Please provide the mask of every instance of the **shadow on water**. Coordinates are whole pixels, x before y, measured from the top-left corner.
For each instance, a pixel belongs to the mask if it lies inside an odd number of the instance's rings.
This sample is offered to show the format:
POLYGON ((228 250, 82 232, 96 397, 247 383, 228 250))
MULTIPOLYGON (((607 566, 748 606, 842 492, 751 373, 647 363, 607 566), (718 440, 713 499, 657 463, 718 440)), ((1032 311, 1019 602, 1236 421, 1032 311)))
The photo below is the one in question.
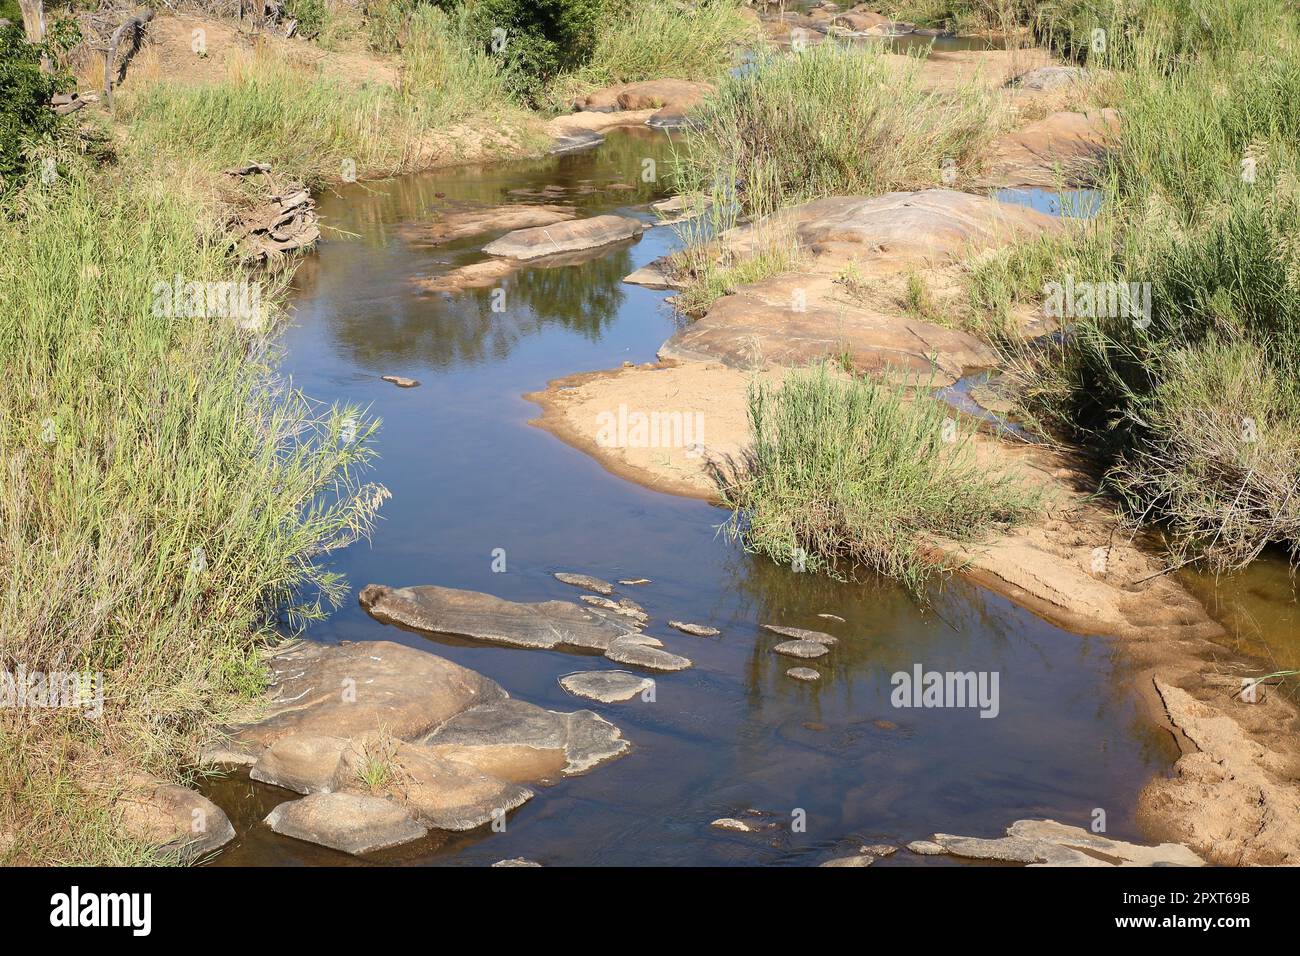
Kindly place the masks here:
MULTIPOLYGON (((651 586, 622 588, 652 615, 649 631, 696 666, 657 678, 655 700, 606 706, 571 697, 556 683, 565 673, 611 666, 602 658, 437 640, 380 625, 352 602, 307 634, 319 641, 392 640, 432 650, 498 680, 513 696, 554 709, 592 708, 617 723, 634 748, 621 760, 547 787, 510 817, 506 831, 443 835, 372 858, 377 862, 479 865, 520 855, 548 864, 803 864, 836 855, 855 840, 905 842, 941 831, 994 836, 1015 819, 1044 816, 1087 826, 1096 807, 1105 808, 1112 836, 1140 838, 1133 812, 1140 787, 1177 756, 1167 735, 1142 722, 1125 665, 1109 640, 1066 634, 997 596, 954 578, 935 589, 927 606, 887 581, 841 583, 795 572, 739 550, 716 532, 726 513, 703 502, 657 494, 612 476, 591 459, 527 423, 538 411, 520 396, 559 376, 650 360, 677 322, 660 293, 619 283, 622 276, 673 249, 676 237, 662 226, 603 259, 561 270, 523 269, 506 281, 505 312, 491 313, 486 294, 421 295, 408 279, 475 259, 488 236, 430 250, 403 241, 399 225, 432 214, 446 201, 496 204, 561 185, 584 212, 631 213, 656 194, 640 177, 644 160, 664 157, 664 139, 614 133, 600 150, 531 163, 448 171, 347 188, 320 201, 322 217, 357 238, 332 237, 298 278, 296 322, 285 334, 285 372, 316 399, 368 404, 383 420, 375 478, 394 492, 372 540, 340 553, 333 563, 354 585, 431 583, 480 590, 514 600, 575 599, 578 593, 550 577, 555 569, 653 579, 651 586), (972 708, 894 708, 891 676, 920 665, 929 670, 997 673, 998 716, 987 720, 972 708), (814 665, 823 679, 808 685, 785 676, 795 662, 770 651, 779 638, 758 626, 770 622, 828 631, 841 643, 814 665), (759 810, 774 828, 750 834, 711 829, 710 820, 759 810), (666 628, 669 618, 714 625, 722 636, 701 640, 666 628), (398 390, 378 379, 388 372, 418 378, 422 387, 398 390), (506 573, 491 570, 495 548, 506 550, 506 573), (792 832, 791 820, 806 814, 806 832, 792 832)), ((235 776, 208 788, 237 824, 238 838, 216 864, 363 862, 272 834, 259 822, 276 803, 295 796, 235 776)), ((947 864, 901 853, 880 865, 947 864)))

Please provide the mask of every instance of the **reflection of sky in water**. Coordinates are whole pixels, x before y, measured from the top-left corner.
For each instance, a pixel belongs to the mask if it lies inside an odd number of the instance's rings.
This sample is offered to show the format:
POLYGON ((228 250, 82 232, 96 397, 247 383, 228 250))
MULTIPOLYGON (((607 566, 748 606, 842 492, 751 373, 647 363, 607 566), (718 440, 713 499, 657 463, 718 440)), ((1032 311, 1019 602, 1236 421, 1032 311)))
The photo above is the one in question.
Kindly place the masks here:
POLYGON ((1037 211, 1053 216, 1063 216, 1077 218, 1092 218, 1099 212, 1104 200, 1104 194, 1101 190, 1086 188, 1059 191, 1040 188, 1005 188, 994 191, 994 198, 1000 201, 1027 206, 1037 211))
MULTIPOLYGON (((484 591, 515 600, 576 599, 578 592, 552 579, 554 569, 654 580, 646 587, 621 589, 651 613, 649 632, 696 663, 689 671, 658 677, 657 701, 606 706, 567 695, 556 682, 571 671, 611 666, 603 658, 435 640, 376 623, 352 601, 308 634, 321 641, 389 639, 432 650, 485 673, 519 698, 553 709, 592 708, 617 723, 634 746, 628 757, 548 788, 510 817, 507 833, 474 832, 393 851, 384 860, 482 864, 521 855, 549 864, 808 863, 834 856, 852 840, 905 842, 937 831, 995 836, 1016 818, 1048 816, 1087 826, 1094 807, 1106 807, 1113 836, 1140 837, 1132 813, 1140 786, 1173 759, 1167 736, 1144 723, 1109 641, 1066 634, 1004 600, 954 578, 924 611, 898 586, 876 581, 845 585, 793 571, 735 549, 715 531, 727 513, 702 502, 658 494, 609 475, 596 461, 527 423, 538 410, 521 396, 558 376, 649 361, 677 323, 660 293, 621 283, 622 277, 674 248, 672 229, 653 227, 635 244, 578 267, 522 270, 504 282, 506 311, 492 312, 489 289, 454 295, 418 295, 408 278, 476 260, 489 235, 433 249, 408 245, 395 227, 452 203, 521 201, 515 190, 565 185, 582 213, 632 211, 659 194, 639 177, 646 158, 662 157, 663 139, 615 132, 598 151, 483 169, 465 169, 355 186, 320 201, 323 221, 357 237, 333 232, 299 275, 296 322, 285 334, 285 373, 312 398, 364 405, 383 420, 377 467, 366 476, 393 491, 371 543, 352 546, 332 562, 354 585, 431 583, 484 591), (894 710, 889 675, 918 663, 929 669, 999 672, 1001 714, 986 721, 971 710, 894 710), (771 653, 777 637, 758 628, 766 621, 830 631, 841 643, 816 666, 824 679, 808 686, 784 676, 798 662, 771 653), (752 807, 772 812, 784 828, 755 835, 720 832, 708 822, 752 807), (711 624, 723 635, 702 640, 667 629, 669 618, 711 624), (407 375, 424 383, 406 391, 379 381, 382 374, 407 375), (807 833, 788 832, 793 808, 807 811, 807 833), (490 571, 494 548, 506 549, 508 573, 490 571)), ((217 862, 350 862, 345 856, 272 835, 256 822, 288 793, 232 779, 214 790, 241 832, 240 843, 217 862)), ((880 865, 943 864, 902 853, 880 865)))

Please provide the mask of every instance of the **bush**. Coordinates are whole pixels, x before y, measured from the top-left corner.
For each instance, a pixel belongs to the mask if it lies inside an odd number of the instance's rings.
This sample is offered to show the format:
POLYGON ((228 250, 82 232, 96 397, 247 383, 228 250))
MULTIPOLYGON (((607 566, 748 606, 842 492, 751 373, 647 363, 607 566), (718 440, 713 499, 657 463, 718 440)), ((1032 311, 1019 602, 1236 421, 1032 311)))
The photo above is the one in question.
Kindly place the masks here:
POLYGON ((967 434, 945 442, 946 422, 954 413, 936 400, 865 378, 841 379, 824 366, 790 372, 778 389, 758 383, 750 390, 749 419, 754 440, 751 464, 724 493, 724 501, 736 512, 727 530, 748 548, 788 564, 803 556, 805 568, 841 576, 855 564, 897 579, 918 591, 930 572, 941 565, 930 546, 937 535, 960 540, 975 540, 998 523, 1015 521, 1035 507, 1039 495, 1021 487, 1012 475, 992 475, 976 460, 967 434))
POLYGON ((464 0, 468 37, 479 47, 499 58, 512 90, 528 102, 535 104, 543 101, 547 84, 560 74, 581 67, 589 61, 595 48, 598 28, 603 17, 615 15, 620 7, 614 0, 464 0))
POLYGON ((330 13, 325 0, 286 0, 285 9, 286 16, 297 21, 296 34, 306 39, 316 38, 323 32, 330 17, 330 13))
POLYGON ((59 90, 58 80, 40 69, 42 47, 29 44, 20 25, 12 23, 0 31, 0 194, 18 183, 26 173, 30 147, 34 140, 50 136, 56 128, 58 118, 49 107, 50 98, 59 90))

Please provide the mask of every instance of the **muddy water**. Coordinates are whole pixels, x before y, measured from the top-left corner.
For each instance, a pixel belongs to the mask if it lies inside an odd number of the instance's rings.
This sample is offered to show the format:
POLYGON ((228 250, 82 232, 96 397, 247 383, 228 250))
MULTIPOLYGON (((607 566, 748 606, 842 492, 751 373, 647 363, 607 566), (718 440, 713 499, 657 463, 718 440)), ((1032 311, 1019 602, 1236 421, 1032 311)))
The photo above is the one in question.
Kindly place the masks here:
MULTIPOLYGON (((620 278, 674 247, 672 230, 652 227, 639 242, 581 266, 521 271, 504 282, 506 311, 493 312, 491 290, 432 296, 416 294, 407 280, 475 260, 487 236, 436 249, 412 248, 397 229, 453 203, 518 201, 511 191, 567 185, 584 212, 643 213, 657 186, 640 181, 644 158, 664 159, 665 141, 649 131, 614 132, 597 152, 357 185, 321 198, 322 218, 337 229, 298 275, 296 324, 285 334, 285 372, 318 400, 367 404, 383 421, 375 478, 394 493, 371 543, 354 546, 334 561, 353 585, 441 583, 521 600, 576 599, 578 593, 549 576, 560 569, 654 580, 650 586, 623 589, 653 615, 648 632, 696 662, 691 670, 658 677, 656 700, 605 706, 568 696, 556 681, 574 670, 611 666, 601 658, 428 639, 374 622, 352 602, 308 633, 316 641, 392 639, 434 651, 491 676, 517 697, 556 709, 593 708, 618 724, 635 747, 626 758, 547 788, 509 818, 506 832, 479 831, 435 838, 374 857, 382 862, 480 865, 519 855, 549 864, 807 864, 834 856, 861 842, 906 842, 939 831, 995 836, 1014 819, 1045 816, 1084 825, 1103 807, 1112 836, 1138 838, 1132 812, 1142 784, 1176 758, 1169 738, 1140 719, 1121 653, 1106 639, 1064 633, 995 595, 952 579, 924 611, 899 587, 877 581, 841 586, 744 554, 714 532, 726 514, 704 503, 653 493, 608 474, 591 459, 527 423, 537 410, 520 396, 561 375, 651 360, 676 323, 661 293, 622 284, 620 278), (920 664, 927 670, 997 672, 1000 713, 987 720, 971 709, 897 709, 890 705, 891 675, 920 664), (763 621, 810 627, 835 633, 841 644, 819 663, 822 682, 808 686, 784 676, 795 661, 774 655, 763 621), (752 835, 716 830, 710 820, 759 809, 775 827, 752 835), (665 628, 669 618, 714 625, 722 637, 702 640, 665 628), (379 380, 386 373, 417 378, 422 386, 404 391, 379 380), (492 572, 492 551, 505 549, 507 572, 492 572), (791 832, 796 810, 806 815, 806 831, 791 832)), ((236 777, 210 787, 240 833, 217 863, 356 863, 342 854, 273 835, 258 822, 275 804, 294 795, 236 777)), ((946 864, 903 852, 880 865, 946 864)))

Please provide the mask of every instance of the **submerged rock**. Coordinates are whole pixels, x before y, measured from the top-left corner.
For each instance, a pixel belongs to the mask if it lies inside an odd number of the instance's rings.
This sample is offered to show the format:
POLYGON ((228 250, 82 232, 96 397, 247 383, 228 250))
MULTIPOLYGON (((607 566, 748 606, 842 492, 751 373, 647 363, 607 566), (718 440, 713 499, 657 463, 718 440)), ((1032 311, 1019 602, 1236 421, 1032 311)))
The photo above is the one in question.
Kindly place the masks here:
POLYGON ((274 832, 353 854, 363 854, 419 839, 427 834, 427 829, 415 821, 405 809, 396 803, 374 796, 346 793, 320 793, 278 805, 264 820, 274 832))
POLYGON ((576 210, 572 206, 552 205, 535 205, 519 203, 482 208, 458 209, 444 212, 431 222, 410 222, 399 227, 398 234, 408 243, 420 246, 436 246, 485 233, 546 226, 577 218, 576 210))
POLYGON ((813 668, 803 667, 793 667, 786 671, 787 676, 800 681, 809 682, 814 682, 820 680, 821 676, 819 672, 813 668))
POLYGON ((557 223, 556 225, 516 230, 485 246, 483 251, 492 255, 521 260, 525 260, 595 248, 640 236, 645 227, 639 220, 613 215, 601 215, 586 219, 557 223))
POLYGON ((828 653, 828 648, 824 645, 813 641, 795 640, 780 643, 772 648, 775 653, 798 658, 813 659, 821 657, 828 653))
POLYGON ((410 388, 417 387, 421 384, 418 380, 396 375, 384 375, 381 380, 395 385, 401 388, 410 388))
POLYGON ((678 621, 668 621, 669 626, 688 634, 699 637, 710 637, 719 635, 721 631, 713 627, 678 621))
POLYGON ((866 853, 861 853, 857 855, 832 859, 818 864, 819 867, 862 867, 869 866, 874 863, 876 858, 866 853))
POLYGON ((541 864, 521 857, 505 859, 496 862, 491 865, 493 868, 512 867, 541 867, 541 864))
POLYGON ((563 583, 593 591, 599 594, 607 596, 612 594, 614 590, 613 585, 606 581, 589 575, 567 572, 555 572, 554 577, 563 583))
POLYGON ((626 701, 651 689, 656 685, 653 679, 618 670, 581 672, 560 678, 559 684, 569 693, 606 703, 626 701))

